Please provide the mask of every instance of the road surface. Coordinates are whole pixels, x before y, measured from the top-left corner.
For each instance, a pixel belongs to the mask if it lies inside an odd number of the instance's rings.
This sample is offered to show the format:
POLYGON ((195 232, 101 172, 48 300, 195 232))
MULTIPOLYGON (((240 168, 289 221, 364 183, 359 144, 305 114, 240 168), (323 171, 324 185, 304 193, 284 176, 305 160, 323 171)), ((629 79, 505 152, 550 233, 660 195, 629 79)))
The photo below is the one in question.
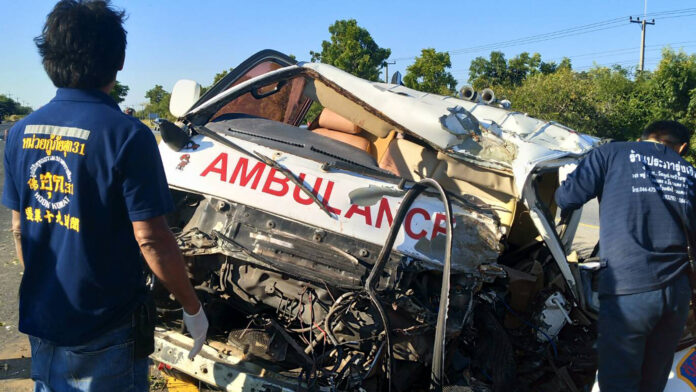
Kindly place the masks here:
POLYGON ((14 126, 14 122, 3 122, 1 123, 0 124, 0 140, 4 140, 5 131, 9 129, 13 124, 14 126))
POLYGON ((573 243, 573 249, 578 251, 580 256, 587 257, 596 244, 599 238, 599 206, 597 200, 593 199, 584 206, 581 217, 581 221, 578 227, 573 243))
MULTIPOLYGON (((30 350, 27 338, 17 330, 18 316, 18 291, 22 273, 22 267, 17 259, 11 234, 9 230, 11 222, 11 212, 3 206, 0 209, 0 361, 0 391, 16 391, 20 392, 33 390, 33 383, 30 379, 30 350)), ((0 164, 0 192, 1 194, 4 182, 4 165, 0 164)), ((4 135, 4 130, 10 127, 4 122, 0 127, 0 135, 4 135)), ((5 143, 3 139, 0 143, 0 157, 4 154, 5 143)))

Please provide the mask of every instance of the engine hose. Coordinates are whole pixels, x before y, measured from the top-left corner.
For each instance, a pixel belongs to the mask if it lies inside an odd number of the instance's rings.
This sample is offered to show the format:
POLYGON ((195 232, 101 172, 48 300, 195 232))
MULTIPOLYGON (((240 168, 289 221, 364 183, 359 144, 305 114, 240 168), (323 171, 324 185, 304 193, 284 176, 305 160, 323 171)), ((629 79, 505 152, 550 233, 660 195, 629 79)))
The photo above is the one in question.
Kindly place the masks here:
POLYGON ((442 387, 445 341, 444 337, 445 331, 449 298, 449 287, 451 263, 452 233, 452 218, 451 205, 447 194, 438 182, 428 177, 417 182, 405 195, 396 213, 386 240, 375 263, 372 268, 366 280, 364 288, 380 316, 385 332, 386 356, 386 368, 388 383, 388 391, 391 391, 392 381, 392 369, 393 349, 391 345, 389 322, 385 311, 378 300, 375 287, 390 255, 395 241, 407 213, 414 201, 427 187, 431 187, 438 191, 445 207, 447 228, 447 237, 442 281, 440 305, 436 330, 431 373, 430 391, 441 391, 442 387))
POLYGON ((333 334, 331 327, 331 318, 344 300, 353 296, 357 294, 354 292, 346 292, 336 299, 327 313, 324 319, 324 332, 329 340, 331 344, 335 345, 337 352, 337 360, 335 365, 331 372, 335 373, 338 369, 344 356, 343 349, 336 338, 333 334))
POLYGON ((330 324, 331 322, 331 318, 342 303, 345 299, 355 295, 355 292, 348 292, 343 294, 338 298, 334 302, 324 318, 324 330, 331 343, 335 346, 340 346, 338 341, 333 334, 333 332, 330 324))

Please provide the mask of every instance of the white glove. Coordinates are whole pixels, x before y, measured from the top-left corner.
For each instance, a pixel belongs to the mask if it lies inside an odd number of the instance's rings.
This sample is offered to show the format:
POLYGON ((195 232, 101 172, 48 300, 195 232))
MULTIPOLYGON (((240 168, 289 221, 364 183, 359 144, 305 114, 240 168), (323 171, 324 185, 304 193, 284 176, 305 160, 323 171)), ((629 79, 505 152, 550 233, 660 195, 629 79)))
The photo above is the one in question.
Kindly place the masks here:
POLYGON ((199 311, 194 315, 190 315, 185 311, 183 311, 183 320, 186 327, 194 341, 193 347, 188 356, 191 361, 200 351, 205 341, 209 323, 201 304, 199 311))

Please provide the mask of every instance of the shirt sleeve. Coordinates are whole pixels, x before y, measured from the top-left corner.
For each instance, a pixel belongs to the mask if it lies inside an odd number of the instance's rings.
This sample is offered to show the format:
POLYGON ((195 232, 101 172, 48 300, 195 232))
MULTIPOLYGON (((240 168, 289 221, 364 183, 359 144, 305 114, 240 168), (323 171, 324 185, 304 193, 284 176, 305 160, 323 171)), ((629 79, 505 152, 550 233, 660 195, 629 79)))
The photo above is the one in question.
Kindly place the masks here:
POLYGON ((563 210, 573 210, 579 208, 588 201, 598 196, 600 196, 603 188, 605 176, 605 163, 601 147, 593 150, 584 158, 580 162, 575 170, 570 174, 557 190, 555 194, 555 199, 558 206, 563 210))
POLYGON ((14 143, 9 140, 14 138, 13 136, 15 127, 13 127, 8 131, 8 135, 4 151, 4 183, 2 199, 2 204, 8 208, 16 211, 20 211, 20 206, 19 193, 14 180, 14 174, 12 166, 13 158, 12 160, 14 143))
POLYGON ((116 161, 116 170, 120 173, 122 184, 122 191, 130 221, 141 221, 163 215, 173 210, 173 202, 168 187, 161 159, 154 136, 149 129, 144 128, 138 130, 124 145, 116 161))

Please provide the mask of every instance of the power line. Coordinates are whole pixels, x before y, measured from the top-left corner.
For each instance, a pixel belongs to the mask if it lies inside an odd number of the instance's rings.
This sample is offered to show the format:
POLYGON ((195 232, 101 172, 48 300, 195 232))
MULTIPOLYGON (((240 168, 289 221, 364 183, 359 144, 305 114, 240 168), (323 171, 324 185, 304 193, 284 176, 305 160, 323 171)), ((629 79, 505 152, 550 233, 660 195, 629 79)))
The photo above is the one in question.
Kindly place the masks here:
MULTIPOLYGON (((556 31, 552 32, 534 35, 511 40, 503 41, 459 49, 449 50, 450 55, 453 55, 488 50, 510 46, 513 46, 528 43, 535 41, 553 39, 560 36, 589 32, 597 30, 602 30, 608 28, 620 27, 619 23, 624 20, 622 17, 603 21, 556 31)), ((396 61, 413 59, 415 56, 393 59, 396 61)))
MULTIPOLYGON (((559 58, 552 59, 552 61, 561 60, 566 57, 571 59, 581 57, 586 57, 595 55, 614 54, 631 51, 635 50, 635 47, 629 47, 623 48, 612 49, 604 51, 586 53, 575 55, 564 56, 559 58)), ((691 44, 696 43, 696 40, 692 40, 690 41, 684 41, 669 43, 660 44, 646 45, 646 48, 651 48, 648 50, 661 49, 667 46, 682 45, 681 47, 686 47, 681 44, 691 44)), ((687 47, 694 45, 686 45, 687 47)))
MULTIPOLYGON (((611 29, 625 27, 625 17, 621 17, 573 27, 552 32, 529 36, 516 39, 497 42, 446 51, 451 55, 455 55, 487 51, 509 47, 546 41, 611 29)), ((687 17, 696 15, 696 8, 687 8, 682 9, 650 13, 646 14, 650 18, 668 19, 675 18, 687 17)), ((417 56, 411 56, 392 59, 396 61, 412 60, 417 56)))
MULTIPOLYGON (((628 64, 635 64, 635 59, 629 59, 607 63, 597 64, 596 63, 591 65, 579 67, 573 70, 576 71, 585 71, 597 67, 610 67, 616 65, 622 66, 628 64)), ((659 62, 660 58, 658 57, 650 57, 646 59, 649 62, 659 62)), ((627 67, 629 68, 638 67, 634 65, 633 67, 627 67)))

